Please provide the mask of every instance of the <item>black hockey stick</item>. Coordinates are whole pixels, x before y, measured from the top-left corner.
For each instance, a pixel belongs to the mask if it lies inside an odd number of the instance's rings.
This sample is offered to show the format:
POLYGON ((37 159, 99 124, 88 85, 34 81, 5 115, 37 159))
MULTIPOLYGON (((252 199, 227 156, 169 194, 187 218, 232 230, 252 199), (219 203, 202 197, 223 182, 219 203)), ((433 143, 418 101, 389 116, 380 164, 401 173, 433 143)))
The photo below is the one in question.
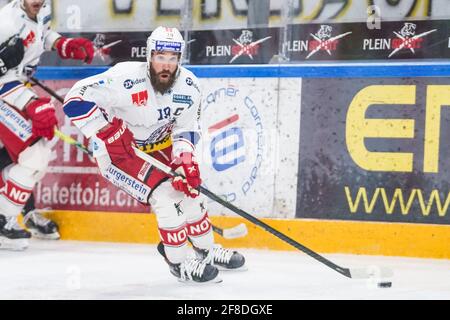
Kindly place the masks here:
POLYGON ((63 104, 64 103, 64 99, 55 92, 55 91, 43 84, 37 79, 33 77, 28 78, 35 84, 40 87, 56 99, 61 103, 63 104))
MULTIPOLYGON (((349 278, 362 279, 367 279, 375 277, 387 277, 392 276, 392 271, 387 268, 378 267, 362 268, 345 268, 338 265, 282 233, 255 217, 240 209, 202 186, 197 189, 210 199, 219 203, 235 213, 257 225, 273 235, 289 244, 299 250, 303 252, 332 269, 349 278)), ((174 171, 168 166, 164 164, 147 154, 138 149, 135 149, 136 154, 142 159, 164 172, 172 176, 182 176, 182 175, 174 171)))
MULTIPOLYGON (((213 231, 221 236, 226 239, 231 239, 243 237, 247 234, 247 229, 245 224, 241 223, 241 224, 228 228, 222 228, 212 225, 213 231)), ((92 151, 87 148, 87 147, 71 137, 63 133, 57 129, 55 129, 55 136, 56 136, 63 141, 78 148, 82 151, 92 157, 92 151)))

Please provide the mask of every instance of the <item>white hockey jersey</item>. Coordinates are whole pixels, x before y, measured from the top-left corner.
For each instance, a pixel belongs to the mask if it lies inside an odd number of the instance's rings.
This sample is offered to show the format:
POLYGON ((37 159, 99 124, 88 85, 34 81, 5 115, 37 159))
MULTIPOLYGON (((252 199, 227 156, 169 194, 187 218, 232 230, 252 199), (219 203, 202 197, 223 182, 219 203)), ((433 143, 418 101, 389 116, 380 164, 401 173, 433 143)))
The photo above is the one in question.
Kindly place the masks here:
POLYGON ((184 67, 179 67, 179 74, 171 89, 163 95, 153 89, 147 73, 147 64, 143 62, 124 62, 118 64, 101 74, 78 81, 66 96, 64 106, 64 111, 74 125, 78 127, 86 137, 90 138, 115 117, 121 118, 134 135, 137 145, 143 150, 148 152, 161 149, 173 144, 173 153, 176 157, 182 152, 193 152, 200 135, 200 128, 199 121, 201 109, 201 93, 196 76, 184 67))
POLYGON ((9 103, 21 109, 26 102, 34 95, 31 91, 24 88, 22 81, 26 81, 26 68, 35 68, 39 62, 40 57, 44 51, 51 51, 54 43, 61 35, 55 32, 50 29, 51 17, 51 9, 49 4, 44 4, 37 16, 37 22, 30 19, 20 5, 20 0, 14 0, 0 9, 0 44, 17 35, 23 40, 25 47, 25 51, 23 60, 17 67, 10 69, 7 73, 0 77, 0 97, 9 103))

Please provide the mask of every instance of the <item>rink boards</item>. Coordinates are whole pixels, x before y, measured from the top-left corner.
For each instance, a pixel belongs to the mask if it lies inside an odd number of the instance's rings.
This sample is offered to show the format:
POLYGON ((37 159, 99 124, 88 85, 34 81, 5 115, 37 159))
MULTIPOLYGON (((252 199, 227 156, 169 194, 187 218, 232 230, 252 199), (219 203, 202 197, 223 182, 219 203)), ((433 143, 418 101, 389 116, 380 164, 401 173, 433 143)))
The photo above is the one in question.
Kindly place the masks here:
MULTIPOLYGON (((267 218, 268 223, 317 251, 385 255, 450 258, 450 217, 447 211, 450 204, 448 162, 449 112, 446 107, 450 104, 450 66, 442 63, 393 64, 359 64, 283 66, 191 67, 192 71, 200 77, 203 88, 202 115, 203 141, 199 149, 204 185, 239 207, 261 218, 267 218)), ((145 213, 145 209, 103 181, 96 173, 95 165, 85 156, 59 141, 55 146, 56 158, 51 164, 50 172, 35 192, 40 206, 52 206, 56 211, 52 214, 62 227, 62 236, 67 239, 154 243, 158 241, 154 216, 145 213)), ((104 70, 100 68, 44 68, 36 75, 63 95, 75 80, 104 70)), ((260 247, 285 250, 290 248, 266 232, 249 224, 250 236, 227 243, 244 247, 260 247)), ((238 224, 242 219, 210 201, 209 209, 214 221, 221 226, 238 224)), ((62 131, 87 144, 61 114, 62 131)))
MULTIPOLYGON (((295 219, 279 219, 263 218, 264 222, 313 250, 322 253, 347 253, 352 254, 439 258, 450 259, 448 244, 450 240, 449 226, 402 223, 362 222, 352 221, 295 219)), ((149 243, 154 244, 159 242, 155 214, 79 211, 61 211, 57 210, 48 215, 61 225, 60 231, 62 239, 89 241, 135 243, 149 243)), ((239 217, 223 216, 211 216, 212 223, 222 228, 233 227, 243 222, 247 224, 248 236, 231 240, 215 235, 216 241, 227 247, 268 249, 273 250, 297 250, 260 228, 239 217)))

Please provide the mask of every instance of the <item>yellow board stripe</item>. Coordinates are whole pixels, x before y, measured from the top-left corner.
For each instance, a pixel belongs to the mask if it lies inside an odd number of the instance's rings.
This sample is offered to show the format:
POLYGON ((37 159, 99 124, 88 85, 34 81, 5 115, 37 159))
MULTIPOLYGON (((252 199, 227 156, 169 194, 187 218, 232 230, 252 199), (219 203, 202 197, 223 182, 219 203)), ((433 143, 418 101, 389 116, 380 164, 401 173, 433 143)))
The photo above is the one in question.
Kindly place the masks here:
MULTIPOLYGON (((319 253, 340 253, 374 255, 438 258, 450 259, 450 225, 432 225, 418 224, 344 221, 284 219, 261 219, 266 223, 304 245, 319 253)), ((150 214, 98 212, 64 211, 55 211, 48 214, 50 218, 54 219, 60 226, 61 239, 72 240, 117 242, 150 243, 156 244, 159 240, 155 216, 150 214)), ((227 247, 244 248, 253 248, 277 250, 297 250, 259 227, 239 217, 219 217, 211 216, 213 223, 221 228, 231 227, 243 222, 247 225, 250 234, 240 239, 226 240, 216 235, 216 240, 227 247)))

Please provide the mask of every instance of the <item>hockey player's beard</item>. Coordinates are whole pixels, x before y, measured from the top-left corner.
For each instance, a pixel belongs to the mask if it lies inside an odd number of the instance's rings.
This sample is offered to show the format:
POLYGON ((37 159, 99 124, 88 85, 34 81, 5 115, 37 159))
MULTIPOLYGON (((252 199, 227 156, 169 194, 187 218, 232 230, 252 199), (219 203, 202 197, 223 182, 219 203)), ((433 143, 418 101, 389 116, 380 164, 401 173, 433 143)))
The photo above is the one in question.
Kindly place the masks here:
POLYGON ((150 80, 153 87, 156 91, 161 93, 162 94, 166 93, 167 90, 171 88, 174 82, 175 82, 177 69, 172 73, 169 72, 171 71, 163 71, 158 73, 154 70, 152 66, 150 66, 150 80), (168 81, 164 82, 159 81, 159 76, 162 74, 168 74, 169 76, 168 81))

